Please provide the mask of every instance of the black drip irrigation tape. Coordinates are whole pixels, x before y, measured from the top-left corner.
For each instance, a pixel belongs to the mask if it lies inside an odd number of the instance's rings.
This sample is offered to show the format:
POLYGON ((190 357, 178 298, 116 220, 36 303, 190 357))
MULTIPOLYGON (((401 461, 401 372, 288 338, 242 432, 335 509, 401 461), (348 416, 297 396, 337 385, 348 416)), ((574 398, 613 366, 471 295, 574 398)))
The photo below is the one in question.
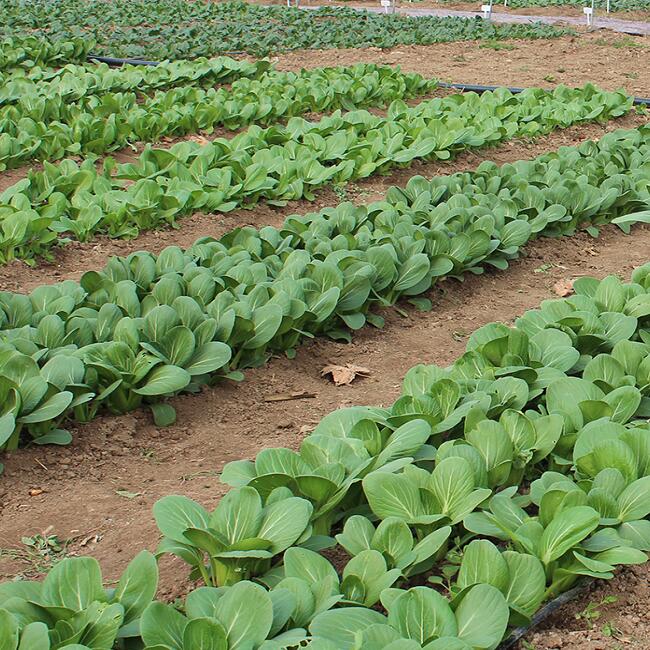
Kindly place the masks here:
POLYGON ((509 637, 498 646, 497 650, 510 650, 529 632, 548 618, 561 607, 576 598, 588 589, 595 581, 593 580, 585 580, 548 603, 537 612, 533 617, 529 625, 517 628, 511 633, 509 637))
POLYGON ((89 54, 88 59, 92 61, 97 61, 105 63, 109 65, 132 65, 155 66, 159 65, 159 62, 136 59, 127 59, 110 57, 89 54))
MULTIPOLYGON (((99 61, 113 66, 130 65, 156 66, 161 63, 157 61, 150 61, 137 59, 121 58, 110 57, 91 54, 89 54, 87 58, 92 61, 99 61)), ((230 51, 221 53, 220 55, 241 55, 246 53, 243 51, 230 51)))
MULTIPOLYGON (((491 86, 468 84, 438 82, 438 86, 442 88, 456 89, 480 93, 488 91, 493 91, 501 87, 499 86, 491 86)), ((650 98, 633 97, 633 103, 636 105, 643 105, 650 106, 650 98)), ((508 87, 507 89, 514 94, 522 93, 527 88, 513 87, 508 87)))

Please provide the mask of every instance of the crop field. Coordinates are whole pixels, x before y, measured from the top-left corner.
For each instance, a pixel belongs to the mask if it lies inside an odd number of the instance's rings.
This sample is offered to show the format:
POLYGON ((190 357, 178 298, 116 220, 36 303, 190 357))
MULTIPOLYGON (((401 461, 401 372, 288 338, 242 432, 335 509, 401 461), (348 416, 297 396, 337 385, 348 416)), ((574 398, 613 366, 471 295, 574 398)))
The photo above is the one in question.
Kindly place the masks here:
MULTIPOLYGON (((537 13, 556 13, 561 15, 568 11, 572 14, 574 9, 582 13, 583 6, 590 6, 592 2, 585 2, 581 0, 504 0, 498 0, 493 3, 495 11, 508 10, 533 9, 533 16, 537 13)), ((650 12, 650 0, 609 0, 609 12, 624 19, 626 14, 645 12, 650 12)), ((442 4, 450 6, 465 6, 475 10, 476 6, 465 0, 438 0, 442 4)), ((595 0, 595 9, 607 12, 607 0, 595 0)), ((429 0, 415 0, 419 5, 423 3, 427 4, 429 0)))
MULTIPOLYGON (((510 0, 504 12, 530 13, 530 23, 493 23, 479 17, 384 15, 368 0, 292 9, 277 3, 174 0, 0 0, 0 650, 648 650, 650 646, 650 104, 650 36, 535 21, 538 16, 577 16, 584 3, 571 0, 510 0)), ((611 0, 611 17, 650 25, 648 0, 611 0)), ((408 8, 478 8, 468 3, 424 0, 408 8)))

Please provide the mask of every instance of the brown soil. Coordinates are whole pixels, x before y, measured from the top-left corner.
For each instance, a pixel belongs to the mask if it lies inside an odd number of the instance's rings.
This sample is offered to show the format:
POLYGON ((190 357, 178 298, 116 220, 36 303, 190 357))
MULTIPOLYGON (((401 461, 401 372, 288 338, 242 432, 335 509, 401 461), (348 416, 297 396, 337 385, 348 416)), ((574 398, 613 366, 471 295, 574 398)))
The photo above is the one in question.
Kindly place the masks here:
POLYGON ((551 87, 558 84, 581 86, 587 83, 595 83, 604 89, 613 90, 623 88, 633 96, 650 97, 650 38, 625 36, 606 31, 578 36, 547 40, 509 41, 499 42, 495 47, 503 48, 496 52, 483 41, 445 43, 428 46, 400 46, 391 50, 382 50, 378 48, 327 50, 304 50, 281 54, 272 59, 279 69, 292 70, 331 65, 348 65, 358 62, 372 62, 380 64, 399 65, 405 70, 451 82, 526 87, 551 87))
MULTIPOLYGON (((294 201, 284 208, 275 208, 262 203, 251 210, 241 209, 225 214, 210 214, 198 213, 183 219, 178 230, 170 229, 146 232, 133 240, 117 240, 103 237, 88 243, 74 242, 56 251, 54 262, 31 267, 20 261, 15 261, 4 267, 0 280, 0 290, 28 292, 40 285, 71 279, 77 280, 88 270, 102 268, 111 256, 124 256, 138 250, 146 250, 156 253, 170 245, 187 247, 200 237, 207 236, 219 237, 236 227, 247 225, 259 227, 266 225, 280 226, 287 215, 314 211, 340 203, 342 198, 329 187, 319 192, 317 202, 294 201)), ((395 170, 386 176, 372 177, 345 186, 345 199, 361 204, 380 199, 391 185, 405 185, 412 176, 417 174, 429 177, 473 169, 483 160, 489 159, 499 164, 503 164, 525 158, 529 159, 563 146, 571 146, 588 139, 599 139, 603 133, 620 128, 634 128, 647 122, 647 117, 633 114, 603 125, 595 124, 581 125, 558 131, 533 141, 510 141, 490 149, 466 151, 450 162, 417 162, 409 168, 395 170)))

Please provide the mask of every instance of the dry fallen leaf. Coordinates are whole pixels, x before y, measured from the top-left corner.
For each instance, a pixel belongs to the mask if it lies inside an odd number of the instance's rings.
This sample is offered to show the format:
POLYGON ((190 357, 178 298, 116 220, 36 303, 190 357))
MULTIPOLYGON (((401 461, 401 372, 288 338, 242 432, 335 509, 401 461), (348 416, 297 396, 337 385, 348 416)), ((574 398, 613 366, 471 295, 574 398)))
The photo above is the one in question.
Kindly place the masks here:
POLYGON ((142 493, 138 492, 131 492, 127 490, 116 490, 115 493, 120 496, 125 498, 132 499, 141 496, 142 493))
POLYGON ((44 490, 40 488, 33 488, 29 490, 29 495, 32 496, 37 496, 45 492, 44 491, 44 490))
POLYGON ((321 376, 331 375, 334 384, 338 386, 350 384, 357 376, 366 377, 370 375, 370 370, 364 367, 353 365, 355 364, 347 364, 343 366, 334 364, 330 364, 321 370, 321 376))
POLYGON ((197 143, 201 145, 205 145, 209 143, 210 141, 209 139, 203 136, 199 135, 190 135, 187 139, 197 143))
POLYGON ((554 293, 560 297, 565 297, 570 295, 574 293, 573 287, 574 279, 564 279, 557 282, 553 285, 553 289, 554 293))

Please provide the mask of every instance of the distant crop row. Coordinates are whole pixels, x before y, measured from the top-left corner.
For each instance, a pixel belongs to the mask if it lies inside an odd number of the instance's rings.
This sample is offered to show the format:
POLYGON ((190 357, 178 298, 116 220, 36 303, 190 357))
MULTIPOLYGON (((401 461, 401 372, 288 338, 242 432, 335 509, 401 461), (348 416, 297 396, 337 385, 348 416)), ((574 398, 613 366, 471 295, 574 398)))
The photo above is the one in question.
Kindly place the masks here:
MULTIPOLYGON (((29 69, 34 67, 63 65, 67 63, 80 63, 85 61, 93 42, 82 38, 70 38, 54 41, 47 38, 18 34, 10 37, 5 37, 0 40, 0 71, 15 69, 29 69)), ((0 28, 0 37, 4 36, 2 32, 3 24, 0 28)))
POLYGON ((462 40, 520 38, 548 38, 560 36, 571 31, 541 24, 521 25, 497 25, 478 19, 423 17, 414 20, 405 16, 386 16, 344 8, 329 8, 316 11, 304 11, 296 8, 256 6, 242 2, 210 3, 186 2, 182 0, 160 0, 154 3, 143 0, 119 0, 109 3, 99 0, 0 0, 0 13, 3 17, 0 35, 35 34, 55 41, 81 37, 97 44, 93 46, 94 53, 112 56, 144 57, 156 60, 205 57, 232 51, 242 51, 261 56, 284 50, 374 47, 385 48, 403 44, 426 44, 462 40))
MULTIPOLYGON (((253 127, 231 139, 218 138, 205 145, 185 141, 166 149, 147 148, 134 163, 118 165, 110 158, 99 171, 91 159, 79 165, 69 159, 56 166, 45 162, 44 171, 34 171, 0 195, 0 261, 45 255, 53 246, 66 241, 66 232, 83 242, 102 232, 115 237, 134 237, 141 231, 176 223, 181 216, 201 210, 226 212, 264 199, 277 206, 302 197, 312 200, 317 187, 366 177, 399 166, 407 166, 415 159, 447 159, 460 150, 487 145, 519 136, 534 136, 581 122, 610 119, 630 111, 633 99, 620 92, 611 94, 589 85, 582 89, 557 88, 553 93, 534 88, 516 96, 504 89, 481 95, 467 93, 429 100, 410 108, 401 100, 392 103, 385 118, 363 111, 337 112, 316 122, 291 117, 286 126, 253 127)), ((97 138, 102 144, 104 131, 112 142, 117 122, 117 113, 102 123, 97 138)), ((351 84, 352 98, 358 89, 365 98, 366 88, 351 84)), ((340 101, 336 95, 327 94, 324 103, 340 101)), ((414 79, 416 88, 421 88, 422 79, 414 79)))
MULTIPOLYGON (((150 402, 158 423, 173 421, 174 413, 163 399, 180 391, 194 392, 219 377, 239 378, 236 369, 262 365, 272 352, 292 352, 303 338, 322 334, 341 339, 368 323, 381 327, 383 321, 371 308, 392 305, 402 296, 414 298, 427 291, 440 277, 482 272, 487 265, 504 269, 533 236, 571 234, 582 224, 598 225, 616 220, 648 220, 650 205, 650 129, 617 132, 576 148, 564 148, 533 161, 501 166, 485 163, 475 172, 432 179, 412 178, 405 189, 391 188, 383 201, 364 206, 347 204, 303 217, 289 217, 282 228, 238 229, 218 240, 204 239, 185 252, 173 246, 157 256, 143 252, 111 260, 103 272, 87 272, 79 283, 70 281, 36 289, 29 296, 0 292, 0 447, 16 448, 21 440, 64 444, 71 438, 63 428, 69 418, 81 422, 91 420, 101 407, 120 414, 150 402)), ((650 313, 647 295, 606 320, 611 331, 625 330, 650 313)), ((601 336, 600 325, 594 324, 593 336, 601 336)))
POLYGON ((269 63, 242 63, 223 57, 200 63, 166 64, 157 75, 139 73, 131 68, 125 71, 92 73, 80 76, 73 70, 48 82, 11 77, 0 92, 0 168, 18 166, 33 158, 51 161, 73 154, 102 154, 138 141, 153 142, 164 136, 182 135, 201 131, 209 133, 219 126, 234 130, 253 123, 266 124, 310 112, 325 112, 343 108, 348 110, 371 106, 383 106, 396 99, 407 99, 430 92, 438 84, 415 74, 407 74, 391 67, 362 64, 346 68, 326 68, 292 73, 271 71, 253 80, 269 63), (149 84, 182 85, 144 97, 137 92, 102 92, 97 88, 108 84, 129 86, 142 91, 149 84), (182 82, 185 77, 212 84, 218 81, 233 81, 230 88, 205 89, 182 82))
POLYGON ((620 566, 645 563, 650 546, 650 343, 650 264, 635 270, 629 284, 616 277, 579 279, 571 298, 548 301, 518 319, 514 327, 492 322, 471 334, 465 353, 448 368, 419 365, 407 372, 399 399, 385 409, 361 406, 336 410, 325 417, 297 449, 264 448, 254 460, 229 462, 220 479, 232 487, 211 512, 184 496, 165 496, 154 505, 154 517, 162 535, 156 556, 172 554, 190 566, 190 578, 201 582, 179 606, 154 600, 158 581, 157 559, 146 550, 135 556, 114 588, 104 587, 99 563, 91 557, 63 559, 40 581, 19 581, 0 583, 0 637, 8 650, 494 650, 513 627, 528 624, 542 604, 585 578, 609 579, 620 566), (336 568, 321 551, 334 547, 339 562, 336 568))
MULTIPOLYGON (((569 6, 582 7, 591 4, 585 0, 508 0, 508 6, 512 8, 540 7, 559 6, 569 6)), ((650 11, 650 0, 610 0, 609 4, 611 12, 620 12, 640 10, 646 10, 650 11)), ((597 12, 605 12, 607 5, 607 0, 596 0, 595 6, 597 12)), ((442 1, 452 2, 456 0, 444 0, 442 1)))
POLYGON ((78 100, 85 96, 116 92, 137 92, 143 95, 152 91, 180 86, 210 87, 219 84, 226 84, 242 78, 257 79, 270 68, 270 61, 263 59, 254 61, 238 60, 226 56, 207 59, 164 61, 155 66, 133 65, 128 64, 118 67, 110 67, 105 63, 96 62, 74 63, 61 61, 60 67, 49 67, 46 63, 25 68, 12 66, 0 70, 0 105, 15 104, 25 95, 42 98, 62 97, 68 100, 78 100))

